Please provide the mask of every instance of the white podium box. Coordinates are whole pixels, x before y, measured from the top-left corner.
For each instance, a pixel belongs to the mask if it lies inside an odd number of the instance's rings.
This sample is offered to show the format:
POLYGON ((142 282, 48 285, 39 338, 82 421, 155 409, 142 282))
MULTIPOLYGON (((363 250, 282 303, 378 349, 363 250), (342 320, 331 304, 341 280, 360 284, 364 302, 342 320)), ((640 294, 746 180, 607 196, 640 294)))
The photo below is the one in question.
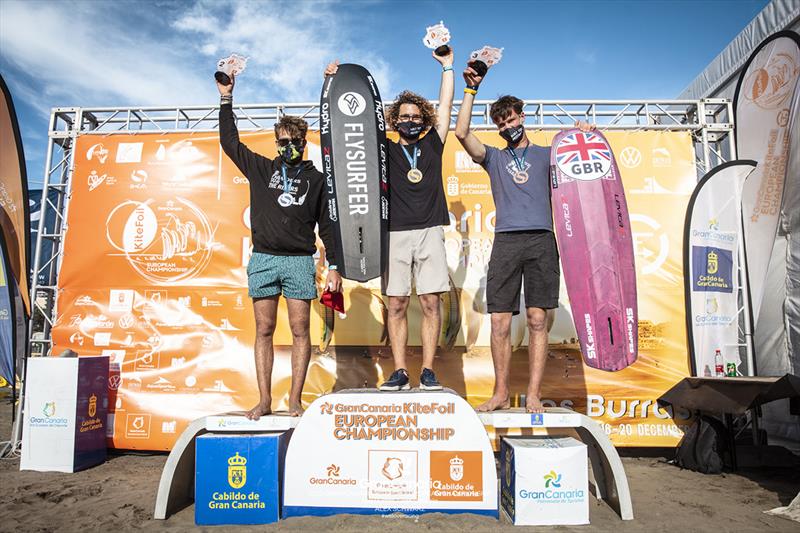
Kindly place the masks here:
POLYGON ((543 413, 527 413, 522 410, 503 410, 486 413, 479 413, 479 416, 486 425, 490 425, 496 428, 523 428, 528 427, 535 428, 539 427, 544 428, 566 428, 579 427, 582 422, 580 414, 567 409, 560 408, 556 409, 551 409, 543 413))
MULTIPOLYGON (((564 408, 547 408, 544 414, 530 414, 519 408, 477 414, 480 421, 496 435, 499 428, 545 431, 552 428, 571 428, 587 446, 596 499, 607 502, 623 520, 634 520, 633 509, 625 469, 612 443, 597 423, 587 416, 564 408)), ((285 424, 304 426, 308 431, 310 425, 285 415, 270 415, 257 422, 258 427, 244 419, 243 413, 224 413, 194 420, 178 438, 164 466, 156 500, 154 519, 164 519, 192 502, 194 497, 195 438, 208 432, 244 431, 280 431, 285 424)), ((399 473, 400 462, 403 462, 403 474, 420 473, 419 462, 413 463, 410 456, 391 455, 392 461, 383 460, 378 473, 370 468, 360 480, 346 475, 341 465, 330 462, 324 470, 323 475, 314 475, 313 485, 336 487, 346 483, 353 487, 352 480, 364 487, 369 485, 371 478, 394 477, 399 473), (406 461, 410 465, 406 471, 406 461)), ((419 502, 412 506, 400 501, 387 499, 382 501, 372 500, 371 505, 347 509, 348 502, 342 501, 328 508, 318 502, 306 508, 301 505, 289 510, 288 514, 331 514, 335 512, 383 513, 401 510, 416 513, 424 511, 419 502)), ((325 397, 329 404, 315 402, 315 408, 319 411, 322 405, 334 411, 333 397, 346 393, 353 396, 352 400, 370 400, 373 393, 378 394, 381 405, 392 395, 400 404, 411 403, 421 392, 378 393, 375 389, 345 391, 325 397)), ((482 449, 489 436, 485 431, 477 435, 474 429, 474 418, 468 417, 469 432, 482 449)), ((452 463, 448 460, 446 472, 440 472, 452 481, 453 476, 459 477, 459 461, 452 463)), ((321 441, 309 456, 315 459, 329 451, 321 441)), ((385 432, 372 430, 365 433, 356 428, 354 436, 378 437, 385 432)), ((494 494, 494 509, 483 509, 487 513, 497 517, 497 490, 494 494)), ((424 486, 422 478, 418 477, 420 481, 418 495, 429 491, 431 486, 424 486)), ((368 496, 381 498, 398 495, 378 494, 370 489, 368 496)), ((460 419, 467 416, 461 410, 462 403, 455 405, 460 419)), ((366 460, 378 459, 375 453, 367 453, 366 460)), ((305 421, 312 407, 299 419, 305 421)), ((342 411, 363 409, 339 407, 342 411)), ((466 459, 460 466, 470 468, 466 459)), ((436 511, 452 512, 437 506, 436 511)), ((496 481, 496 472, 490 467, 492 475, 496 481)), ((339 437, 349 438, 349 431, 339 437)), ((450 485, 446 479, 438 484, 450 485)), ((362 419, 357 425, 363 429, 362 419)), ((445 431, 442 436, 447 437, 450 433, 445 431)), ((486 449, 491 455, 491 445, 486 449)), ((382 493, 386 487, 378 487, 382 493)), ((483 479, 485 486, 488 478, 483 479)))
POLYGON ((436 392, 418 391, 386 393, 370 389, 342 391, 322 396, 309 406, 293 433, 286 456, 284 483, 284 517, 307 515, 407 513, 414 514, 429 512, 459 513, 464 512, 498 516, 496 467, 489 439, 477 415, 465 400, 451 391, 436 392))
POLYGON ((501 444, 501 507, 515 525, 580 525, 589 523, 588 457, 586 445, 570 437, 553 438, 549 437, 503 437, 501 444))
POLYGON ((205 429, 210 432, 245 432, 284 431, 295 428, 300 418, 288 415, 275 415, 275 414, 263 416, 256 420, 247 419, 244 412, 237 413, 228 413, 221 415, 206 416, 205 429))
POLYGON ((104 462, 106 458, 106 445, 105 426, 107 417, 109 361, 107 356, 69 358, 37 357, 28 359, 26 377, 26 394, 24 399, 21 470, 75 472, 104 462))

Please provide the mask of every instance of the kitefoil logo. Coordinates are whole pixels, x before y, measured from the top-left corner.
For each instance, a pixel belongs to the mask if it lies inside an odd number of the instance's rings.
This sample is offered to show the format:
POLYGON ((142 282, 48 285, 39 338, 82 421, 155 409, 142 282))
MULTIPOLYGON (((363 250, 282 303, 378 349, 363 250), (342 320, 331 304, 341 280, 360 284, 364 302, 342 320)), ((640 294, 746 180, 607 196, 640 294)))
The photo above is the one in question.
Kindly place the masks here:
POLYGON ((339 97, 338 104, 339 110, 346 115, 352 117, 360 115, 366 108, 366 102, 363 96, 355 92, 348 92, 339 97))
POLYGON ((106 236, 110 244, 124 256, 135 271, 143 278, 154 285, 194 278, 206 267, 216 246, 214 235, 216 228, 212 228, 206 214, 188 200, 178 198, 158 203, 153 199, 143 202, 128 200, 116 206, 109 214, 106 220, 106 236))
POLYGON ((778 109, 791 95, 800 71, 796 59, 788 53, 776 51, 774 45, 761 51, 751 67, 751 71, 744 83, 745 89, 743 93, 745 97, 763 109, 778 109))

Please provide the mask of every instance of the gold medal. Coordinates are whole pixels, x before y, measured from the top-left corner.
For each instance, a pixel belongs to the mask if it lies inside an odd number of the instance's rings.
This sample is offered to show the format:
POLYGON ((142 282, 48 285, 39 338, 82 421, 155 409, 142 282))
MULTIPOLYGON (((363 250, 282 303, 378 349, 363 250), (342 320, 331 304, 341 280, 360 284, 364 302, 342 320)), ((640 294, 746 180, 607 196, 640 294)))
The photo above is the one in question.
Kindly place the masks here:
POLYGON ((528 180, 528 175, 526 171, 521 170, 514 174, 513 179, 515 183, 519 184, 523 184, 527 182, 528 180))
POLYGON ((423 176, 422 172, 416 168, 411 168, 407 173, 407 177, 410 182, 414 183, 418 183, 422 180, 423 176))

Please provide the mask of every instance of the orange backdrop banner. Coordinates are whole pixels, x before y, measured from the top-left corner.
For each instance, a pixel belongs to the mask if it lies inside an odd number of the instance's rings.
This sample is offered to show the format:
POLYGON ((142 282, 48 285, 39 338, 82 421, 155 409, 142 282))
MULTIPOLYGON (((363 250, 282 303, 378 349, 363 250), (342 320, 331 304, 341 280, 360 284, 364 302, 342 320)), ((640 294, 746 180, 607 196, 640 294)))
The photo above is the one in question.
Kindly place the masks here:
MULTIPOLYGON (((167 450, 190 421, 204 415, 247 409, 258 401, 252 350, 256 330, 244 271, 250 254, 249 189, 247 180, 220 150, 217 133, 85 135, 77 139, 62 264, 59 275, 58 318, 53 331, 54 353, 69 347, 82 355, 105 354, 111 356, 109 444, 118 448, 167 450)), ((639 299, 639 361, 618 373, 607 373, 583 366, 564 286, 561 291, 561 305, 551 317, 550 348, 543 392, 548 404, 572 407, 597 419, 617 445, 668 446, 677 443, 687 422, 686 413, 672 413, 656 408, 655 398, 689 373, 685 334, 682 259, 682 233, 685 210, 695 179, 693 144, 687 132, 608 132, 623 177, 634 235, 639 299)), ((491 395, 493 377, 485 299, 486 272, 494 233, 494 208, 487 174, 471 161, 452 134, 445 146, 443 176, 451 222, 446 231, 446 246, 457 311, 444 329, 458 332, 453 349, 439 351, 435 365, 441 381, 476 405, 491 395)), ((324 313, 318 302, 312 306, 312 357, 303 401, 337 389, 376 386, 392 371, 391 353, 385 342, 385 308, 378 279, 364 284, 345 282, 346 318, 336 317, 332 342, 324 352, 316 349, 324 333, 324 313)), ((291 336, 283 299, 279 308, 273 376, 273 409, 286 409, 289 389, 291 336)), ((526 325, 521 317, 513 324, 512 393, 516 402, 527 381, 526 325)), ((415 298, 409 310, 410 372, 419 373, 419 307, 415 298)), ((242 133, 242 140, 259 153, 275 157, 274 135, 270 132, 242 133)), ((307 157, 319 163, 319 135, 310 131, 307 157)), ((496 132, 479 132, 486 144, 504 145, 496 132)), ((530 132, 535 143, 549 144, 553 133, 530 132)), ((320 283, 326 267, 318 265, 320 283)))

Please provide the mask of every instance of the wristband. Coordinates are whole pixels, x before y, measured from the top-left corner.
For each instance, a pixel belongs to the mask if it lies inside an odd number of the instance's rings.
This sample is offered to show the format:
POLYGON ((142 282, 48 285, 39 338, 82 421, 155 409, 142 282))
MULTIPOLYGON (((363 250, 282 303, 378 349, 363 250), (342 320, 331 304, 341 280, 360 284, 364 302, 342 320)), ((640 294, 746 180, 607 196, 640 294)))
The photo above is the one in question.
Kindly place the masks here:
POLYGON ((232 104, 232 95, 221 95, 220 99, 220 103, 224 105, 225 104, 232 104))
POLYGON ((464 89, 464 93, 473 95, 473 96, 477 94, 477 90, 469 87, 465 87, 464 89))
POLYGON ((442 71, 445 72, 449 71, 453 71, 453 66, 451 65, 447 65, 449 66, 443 66, 442 71))
POLYGON ((332 271, 336 271, 338 270, 338 266, 336 265, 330 265, 329 264, 328 269, 332 271))

